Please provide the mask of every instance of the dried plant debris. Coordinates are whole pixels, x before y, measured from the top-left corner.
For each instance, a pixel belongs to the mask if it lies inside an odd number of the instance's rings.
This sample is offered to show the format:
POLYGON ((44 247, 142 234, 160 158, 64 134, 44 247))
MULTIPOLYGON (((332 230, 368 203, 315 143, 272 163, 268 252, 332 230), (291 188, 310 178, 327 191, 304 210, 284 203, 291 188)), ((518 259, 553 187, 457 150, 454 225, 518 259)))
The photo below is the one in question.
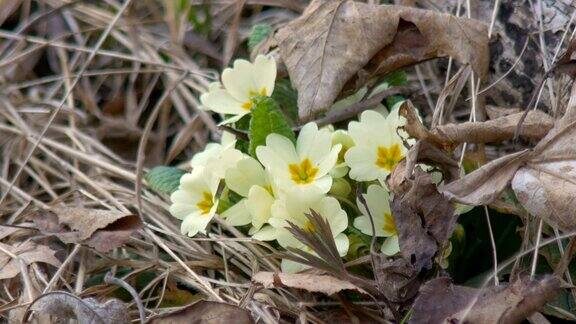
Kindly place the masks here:
MULTIPOLYGON (((446 246, 456 223, 456 215, 450 202, 442 195, 438 191, 429 174, 416 167, 412 178, 406 178, 390 188, 394 195, 391 206, 392 211, 395 216, 395 221, 398 233, 401 255, 418 272, 423 269, 432 269, 435 254, 446 246)), ((398 167, 394 172, 401 172, 402 167, 398 167)), ((394 174, 391 178, 395 178, 394 174)))
MULTIPOLYGON (((404 128, 412 137, 419 139, 425 140, 437 146, 451 151, 457 146, 463 143, 496 143, 513 139, 518 128, 518 125, 524 114, 523 112, 512 113, 482 122, 468 122, 453 124, 439 125, 430 130, 424 126, 419 118, 413 105, 408 100, 400 107, 400 114, 406 118, 407 122, 404 128)), ((535 110, 528 113, 522 125, 521 131, 519 134, 522 138, 532 140, 539 140, 545 137, 554 125, 554 121, 551 116, 541 111, 535 110)))
POLYGON ((551 224, 565 231, 573 231, 576 227, 576 219, 572 213, 576 208, 576 147, 573 142, 576 137, 576 108, 570 103, 564 116, 556 122, 554 127, 549 132, 532 150, 526 150, 504 156, 485 165, 460 179, 440 188, 443 193, 452 199, 470 205, 476 205, 487 204, 495 200, 503 189, 511 182, 519 202, 532 214, 544 218, 551 224))
POLYGON ((106 324, 129 323, 129 315, 125 304, 116 299, 110 299, 102 303, 93 298, 88 298, 82 299, 66 292, 55 291, 39 296, 29 309, 43 315, 47 314, 61 319, 74 320, 81 324, 106 324))
POLYGON ((39 211, 35 212, 33 219, 39 230, 46 235, 53 235, 57 237, 65 243, 78 243, 85 244, 101 252, 105 252, 120 246, 129 239, 133 232, 141 228, 142 224, 138 216, 117 211, 69 207, 54 208, 50 211, 39 211))
POLYGON ((412 316, 408 323, 519 323, 540 309, 547 302, 553 299, 560 290, 560 280, 554 276, 548 275, 536 280, 531 280, 527 278, 521 278, 508 285, 486 287, 481 289, 453 285, 449 278, 439 278, 431 280, 421 287, 420 294, 415 302, 412 316))
POLYGON ((56 251, 49 247, 44 245, 37 244, 32 241, 27 241, 11 246, 0 242, 1 253, 0 251, 0 280, 5 279, 13 278, 20 274, 22 270, 26 270, 25 266, 35 263, 42 263, 51 265, 55 267, 59 267, 61 263, 55 256, 56 251))
POLYGON ((157 316, 150 319, 147 323, 150 324, 226 324, 230 323, 247 324, 255 323, 248 311, 239 307, 229 304, 217 302, 205 301, 200 301, 175 311, 157 316))
POLYGON ((265 288, 273 288, 288 287, 306 290, 312 292, 319 292, 327 295, 331 295, 344 290, 354 290, 361 293, 365 293, 363 290, 350 283, 328 275, 321 275, 301 273, 293 274, 266 272, 259 272, 252 276, 252 281, 260 284, 265 288))
POLYGON ((373 5, 352 1, 342 0, 338 1, 316 0, 311 3, 301 17, 294 20, 279 30, 276 35, 282 59, 286 65, 293 84, 298 91, 299 116, 301 120, 309 120, 326 111, 345 88, 358 89, 372 79, 413 64, 433 58, 450 56, 461 62, 470 64, 480 77, 486 74, 489 62, 487 28, 483 23, 477 21, 445 14, 403 6, 383 5, 373 5))

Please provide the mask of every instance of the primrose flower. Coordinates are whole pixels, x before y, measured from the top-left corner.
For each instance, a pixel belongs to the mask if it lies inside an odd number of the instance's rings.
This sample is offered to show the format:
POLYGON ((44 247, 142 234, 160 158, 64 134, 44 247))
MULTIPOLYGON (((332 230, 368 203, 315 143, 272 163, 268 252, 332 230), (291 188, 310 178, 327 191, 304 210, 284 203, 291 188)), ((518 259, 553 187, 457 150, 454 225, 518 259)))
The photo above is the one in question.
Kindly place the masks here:
POLYGON ((341 148, 340 144, 332 145, 330 130, 324 129, 319 130, 315 123, 308 123, 302 128, 298 137, 296 145, 286 137, 276 134, 271 134, 266 137, 266 146, 260 146, 256 149, 256 153, 259 160, 271 174, 277 184, 281 188, 285 188, 315 186, 319 187, 323 193, 329 192, 332 182, 332 178, 329 173, 335 165, 341 148))
MULTIPOLYGON (((268 222, 276 229, 275 236, 279 244, 284 247, 292 247, 311 252, 310 248, 299 241, 285 228, 289 226, 288 221, 308 231, 314 231, 315 229, 306 216, 312 209, 327 220, 332 232, 340 256, 346 255, 349 245, 348 237, 343 233, 348 225, 348 219, 346 213, 341 207, 337 199, 324 195, 318 187, 308 187, 306 188, 293 188, 293 190, 287 191, 281 198, 276 200, 272 206, 272 217, 268 222)), ((282 269, 286 272, 293 272, 298 270, 293 263, 283 259, 282 264, 282 269)))
POLYGON ((276 61, 271 57, 267 57, 263 55, 258 55, 253 63, 242 59, 235 60, 232 68, 226 68, 222 73, 222 86, 218 83, 210 85, 208 92, 201 95, 200 100, 203 106, 209 110, 223 114, 234 115, 222 123, 229 123, 237 121, 245 115, 249 113, 253 105, 253 97, 258 96, 269 96, 273 93, 276 74, 276 61))
POLYGON ((349 169, 345 162, 344 158, 346 153, 350 148, 354 146, 354 142, 352 138, 347 131, 343 130, 336 130, 332 132, 332 146, 339 144, 341 145, 341 149, 338 155, 336 166, 332 169, 331 174, 334 178, 339 178, 343 177, 348 173, 349 169))
MULTIPOLYGON (((363 195, 371 215, 372 215, 374 224, 375 236, 380 237, 387 237, 382 247, 382 252, 387 255, 393 255, 400 251, 399 246, 397 232, 393 216, 390 209, 389 200, 389 194, 387 190, 381 186, 373 184, 368 187, 367 193, 363 195)), ((365 206, 358 199, 357 204, 362 214, 354 220, 354 226, 363 233, 369 235, 373 235, 371 221, 365 206)))
POLYGON ((223 132, 221 143, 209 143, 202 152, 195 154, 191 161, 191 165, 193 169, 199 167, 204 168, 220 179, 224 179, 226 170, 236 165, 239 160, 243 159, 245 155, 240 151, 235 148, 236 141, 235 136, 227 132, 223 132))
POLYGON ((170 197, 172 203, 169 209, 170 213, 175 217, 182 220, 181 228, 181 232, 191 237, 195 236, 199 232, 205 233, 205 229, 215 214, 218 206, 218 200, 216 196, 220 179, 201 166, 192 170, 192 172, 181 176, 179 188, 170 197))
POLYGON ((402 125, 404 119, 398 115, 398 110, 394 110, 386 117, 374 111, 366 111, 362 113, 359 122, 350 122, 348 131, 353 140, 355 145, 348 150, 345 155, 346 164, 350 167, 349 177, 358 181, 368 181, 379 180, 382 184, 385 179, 405 156, 407 151, 403 144, 402 138, 397 134, 397 128, 402 125))
POLYGON ((246 157, 237 163, 235 167, 227 170, 225 179, 228 188, 245 198, 239 202, 244 202, 244 207, 250 218, 243 224, 231 224, 235 226, 251 223, 253 227, 249 233, 254 236, 268 220, 271 216, 271 207, 273 203, 278 195, 278 190, 271 180, 271 178, 258 161, 250 157, 246 157))

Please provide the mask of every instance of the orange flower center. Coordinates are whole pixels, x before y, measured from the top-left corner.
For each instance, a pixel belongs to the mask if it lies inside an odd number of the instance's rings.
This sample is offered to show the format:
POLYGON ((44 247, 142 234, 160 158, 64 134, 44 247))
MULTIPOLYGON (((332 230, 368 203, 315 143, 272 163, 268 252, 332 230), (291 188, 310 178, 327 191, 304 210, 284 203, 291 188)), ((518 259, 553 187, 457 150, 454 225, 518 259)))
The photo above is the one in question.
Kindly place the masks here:
POLYGON ((377 166, 390 172, 391 172, 398 163, 403 157, 399 144, 395 144, 389 147, 378 146, 377 150, 377 159, 375 163, 377 166))
POLYGON ((198 209, 202 211, 202 215, 208 214, 214 205, 213 199, 213 195, 209 192, 203 192, 202 197, 203 195, 203 199, 195 205, 199 208, 198 209))
POLYGON ((300 164, 294 163, 288 165, 289 171, 291 175, 291 179, 298 184, 307 184, 312 182, 315 178, 319 170, 319 169, 313 166, 309 158, 305 158, 307 159, 302 160, 300 164))

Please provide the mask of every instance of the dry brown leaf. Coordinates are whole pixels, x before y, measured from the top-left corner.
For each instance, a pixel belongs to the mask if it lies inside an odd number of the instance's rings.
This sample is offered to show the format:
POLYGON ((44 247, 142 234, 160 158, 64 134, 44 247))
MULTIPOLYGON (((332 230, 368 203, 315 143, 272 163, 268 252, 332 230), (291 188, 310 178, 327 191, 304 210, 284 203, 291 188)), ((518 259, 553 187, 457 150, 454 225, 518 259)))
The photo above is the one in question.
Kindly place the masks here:
POLYGON ((81 299, 80 298, 65 292, 52 292, 42 296, 32 305, 31 310, 43 314, 48 314, 63 319, 76 319, 79 324, 91 324, 95 323, 104 324, 129 323, 129 313, 124 303, 116 299, 112 299, 108 300, 104 303, 100 303, 95 299, 91 298, 81 299))
POLYGON ((576 147, 575 143, 576 135, 576 84, 572 92, 572 96, 564 115, 538 144, 533 150, 526 150, 502 157, 485 165, 461 179, 441 187, 440 190, 451 199, 470 205, 488 204, 495 200, 503 189, 511 182, 519 202, 533 215, 544 218, 547 222, 565 231, 571 231, 576 230, 576 218, 573 213, 576 208, 576 147))
POLYGON ((229 304, 217 302, 205 301, 200 301, 182 308, 176 311, 164 314, 152 318, 146 323, 151 324, 226 324, 230 323, 245 324, 250 324, 254 323, 253 319, 248 311, 239 307, 229 304))
POLYGON ((122 245, 131 235, 135 231, 143 227, 138 216, 116 211, 68 207, 55 208, 51 211, 37 211, 33 219, 41 232, 47 235, 55 235, 65 243, 81 243, 92 247, 101 252, 106 252, 114 248, 122 245))
POLYGON ((374 274, 378 284, 378 288, 383 295, 389 300, 393 302, 400 303, 404 302, 413 298, 418 292, 421 282, 418 277, 418 273, 408 261, 402 258, 391 258, 380 254, 373 256, 375 261, 374 274))
POLYGON ((555 297, 560 289, 560 279, 549 275, 537 280, 520 279, 507 286, 492 287, 481 289, 452 285, 449 278, 440 278, 429 281, 421 288, 419 297, 415 301, 413 315, 408 323, 476 323, 480 324, 495 323, 519 323, 538 310, 548 301, 555 297))
POLYGON ((252 276, 252 281, 262 284, 266 288, 273 288, 288 287, 307 290, 306 291, 323 293, 329 295, 345 290, 355 290, 362 293, 366 293, 364 291, 351 283, 328 275, 302 274, 274 273, 275 272, 259 272, 252 276))
MULTIPOLYGON (((494 119, 482 122, 467 122, 456 124, 449 124, 437 126, 430 130, 425 127, 417 116, 415 109, 408 100, 400 107, 400 114, 406 118, 407 122, 404 128, 412 137, 425 140, 447 150, 451 150, 462 143, 493 143, 513 139, 519 122, 524 113, 522 112, 507 115, 494 119)), ((540 111, 535 110, 528 113, 524 121, 519 135, 526 139, 535 140, 539 140, 545 137, 554 125, 554 120, 548 115, 540 111)))
MULTIPOLYGON (((391 206, 397 228, 401 253, 402 257, 412 265, 417 273, 424 268, 431 269, 435 256, 439 250, 445 248, 447 241, 451 235, 456 222, 456 216, 450 202, 437 191, 436 185, 432 183, 430 174, 423 172, 419 167, 414 170, 413 179, 405 179, 397 185, 390 185, 390 189, 394 194, 391 206)), ((393 173, 402 172, 398 166, 393 173)))
POLYGON ((387 5, 373 5, 351 1, 338 1, 316 0, 311 3, 301 17, 294 20, 279 30, 276 36, 281 56, 287 68, 293 84, 298 91, 299 118, 304 122, 316 117, 328 109, 344 88, 357 89, 370 80, 407 66, 433 58, 450 56, 464 64, 470 64, 480 77, 486 73, 489 60, 487 27, 481 22, 437 12, 401 6, 387 5))
POLYGON ((468 205, 479 205, 488 204, 495 200, 506 187, 516 172, 525 161, 530 154, 529 150, 522 151, 507 155, 496 160, 490 162, 478 169, 460 179, 444 185, 440 185, 438 190, 450 199, 468 205))
POLYGON ((495 106, 487 105, 486 108, 486 112, 488 116, 489 119, 495 119, 513 114, 522 112, 522 109, 518 108, 511 108, 495 106))
POLYGON ((31 241, 26 241, 18 246, 11 246, 0 242, 0 247, 18 257, 18 259, 15 259, 5 253, 0 251, 0 280, 5 279, 13 278, 20 274, 21 271, 20 260, 22 260, 26 266, 33 263, 43 263, 58 267, 62 264, 60 262, 55 256, 56 251, 47 246, 37 244, 31 241))
POLYGON ((576 218, 574 214, 576 207, 576 109, 573 105, 569 105, 565 115, 557 123, 554 129, 534 149, 533 155, 526 165, 518 170, 512 180, 512 187, 515 192, 520 203, 532 214, 543 218, 553 225, 565 231, 571 231, 576 230, 576 218))

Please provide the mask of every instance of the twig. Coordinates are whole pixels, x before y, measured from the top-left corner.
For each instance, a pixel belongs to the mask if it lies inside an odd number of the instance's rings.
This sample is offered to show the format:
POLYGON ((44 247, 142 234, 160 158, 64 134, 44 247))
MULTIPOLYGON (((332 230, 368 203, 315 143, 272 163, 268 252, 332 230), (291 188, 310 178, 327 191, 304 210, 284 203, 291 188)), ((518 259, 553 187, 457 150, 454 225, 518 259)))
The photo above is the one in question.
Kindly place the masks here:
POLYGON ((493 254, 494 279, 494 282, 495 286, 499 286, 499 280, 497 275, 498 271, 498 262, 496 245, 492 228, 489 214, 488 207, 484 204, 484 208, 487 225, 493 254))
POLYGON ((116 285, 121 287, 128 291, 133 298, 138 308, 141 323, 145 323, 146 318, 143 304, 141 299, 139 295, 134 288, 123 280, 115 277, 109 272, 107 272, 104 278, 104 283, 116 285))
POLYGON ((536 267, 538 258, 538 252, 540 247, 540 243, 543 224, 543 220, 544 219, 540 218, 538 224, 536 240, 534 248, 534 250, 532 262, 530 276, 531 280, 534 276, 536 271, 536 267))

